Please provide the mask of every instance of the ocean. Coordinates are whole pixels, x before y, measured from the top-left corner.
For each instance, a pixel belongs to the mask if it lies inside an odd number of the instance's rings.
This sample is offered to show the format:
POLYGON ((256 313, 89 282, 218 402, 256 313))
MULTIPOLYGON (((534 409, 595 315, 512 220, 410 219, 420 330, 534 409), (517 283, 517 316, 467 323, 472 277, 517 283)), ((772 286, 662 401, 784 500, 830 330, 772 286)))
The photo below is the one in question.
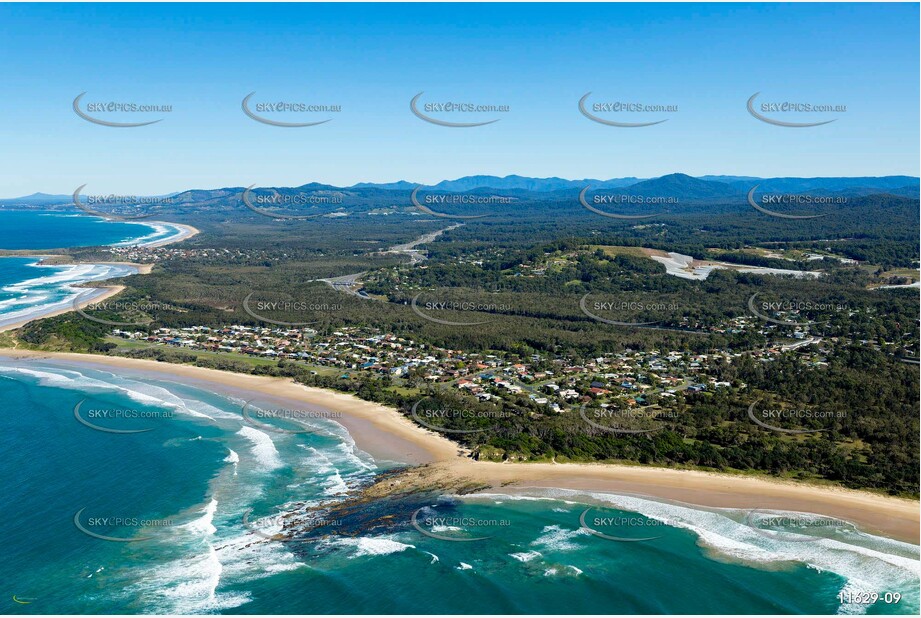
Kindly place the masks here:
POLYGON ((45 211, 0 209, 0 248, 10 250, 49 249, 73 247, 113 245, 118 246, 153 243, 164 240, 175 235, 178 229, 169 223, 150 221, 115 221, 86 215, 77 211, 45 211))
MULTIPOLYGON (((27 319, 72 307, 74 300, 88 301, 102 293, 76 287, 83 283, 121 277, 138 272, 134 267, 111 264, 40 265, 41 257, 0 257, 0 327, 20 322, 27 319)), ((0 248, 13 250, 46 249, 83 246, 132 246, 156 243, 182 234, 182 230, 174 225, 162 222, 117 222, 84 215, 56 212, 18 211, 0 210, 0 248), (52 248, 48 239, 54 239, 52 248)))
POLYGON ((318 409, 293 421, 255 413, 272 407, 190 381, 164 381, 163 376, 54 359, 11 360, 0 356, 0 398, 5 403, 0 434, 0 471, 7 480, 0 504, 5 530, 0 576, 7 584, 6 613, 236 613, 253 614, 526 613, 599 614, 698 613, 918 614, 918 546, 861 533, 844 524, 816 535, 802 529, 768 534, 752 525, 751 513, 727 509, 707 509, 642 497, 528 488, 514 495, 424 496, 402 502, 369 504, 335 516, 327 509, 399 462, 378 461, 360 449, 341 425, 318 409), (880 594, 873 605, 841 601, 862 591, 880 594), (293 532, 308 524, 324 534, 304 537, 293 532), (620 535, 621 541, 598 536, 589 529, 620 535))
POLYGON ((75 287, 77 284, 126 276, 137 272, 136 268, 127 265, 101 264, 41 265, 40 258, 28 257, 2 257, 0 261, 0 327, 17 323, 29 318, 59 310, 72 308, 75 298, 81 302, 91 300, 103 291, 93 292, 84 288, 75 287))
MULTIPOLYGON (((327 413, 293 421, 259 416, 260 404, 194 381, 164 380, 162 376, 49 359, 11 360, 0 356, 0 398, 5 404, 0 435, 0 471, 8 481, 0 497, 0 515, 7 526, 0 575, 8 584, 6 614, 162 613, 329 614, 519 613, 634 614, 663 613, 819 613, 916 614, 919 609, 919 547, 859 532, 845 524, 811 528, 795 516, 789 530, 767 532, 752 525, 753 518, 774 517, 786 522, 785 514, 702 508, 648 498, 545 489, 520 489, 515 495, 423 496, 371 504, 334 516, 334 507, 379 475, 400 468, 401 462, 375 460, 327 413), (874 603, 858 603, 861 591, 879 595, 874 603)), ((36 257, 0 257, 0 326, 71 304, 82 291, 76 284, 131 274, 133 267, 108 264, 40 266, 36 257)), ((42 237, 66 246, 145 244, 179 233, 170 224, 108 222, 80 215, 0 211, 0 248, 42 249, 42 237)))

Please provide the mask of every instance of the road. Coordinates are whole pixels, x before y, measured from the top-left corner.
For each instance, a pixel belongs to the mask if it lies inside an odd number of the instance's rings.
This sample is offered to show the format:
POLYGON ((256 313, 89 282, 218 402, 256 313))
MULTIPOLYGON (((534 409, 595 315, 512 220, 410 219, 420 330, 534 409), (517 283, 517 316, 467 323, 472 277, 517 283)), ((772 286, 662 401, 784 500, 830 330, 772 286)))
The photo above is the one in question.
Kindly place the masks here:
MULTIPOLYGON (((409 257, 411 267, 428 259, 423 251, 414 247, 431 242, 443 233, 459 227, 464 224, 455 224, 445 228, 425 234, 407 243, 394 246, 380 253, 387 254, 403 254, 409 257)), ((368 271, 329 278, 317 279, 316 281, 324 282, 337 291, 345 293, 364 299, 372 299, 361 289, 362 285, 361 277, 368 271)))

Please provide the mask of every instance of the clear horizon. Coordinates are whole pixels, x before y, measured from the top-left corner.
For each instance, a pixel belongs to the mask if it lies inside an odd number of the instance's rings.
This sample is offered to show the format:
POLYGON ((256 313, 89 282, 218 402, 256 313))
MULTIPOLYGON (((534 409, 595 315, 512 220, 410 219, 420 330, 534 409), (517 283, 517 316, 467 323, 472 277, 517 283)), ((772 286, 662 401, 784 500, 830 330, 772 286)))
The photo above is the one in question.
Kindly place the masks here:
POLYGON ((0 67, 8 91, 1 125, 8 156, 0 178, 0 195, 67 194, 86 182, 94 191, 158 195, 187 189, 244 186, 298 186, 312 180, 337 186, 405 180, 427 184, 472 175, 584 178, 657 177, 678 171, 692 176, 827 177, 919 175, 918 4, 813 4, 543 5, 488 5, 461 12, 456 5, 229 5, 216 12, 206 5, 6 5, 0 6, 6 36, 0 40, 0 55, 15 60, 0 67), (170 112, 94 116, 112 120, 162 120, 150 126, 123 128, 100 126, 73 113, 74 99, 84 92, 82 106, 112 101, 170 106, 170 112), (409 101, 421 92, 420 106, 441 101, 508 106, 508 112, 429 115, 448 120, 500 120, 487 126, 448 128, 414 117, 409 101), (241 110, 242 99, 255 91, 252 107, 272 101, 340 106, 340 112, 261 114, 277 120, 333 120, 317 126, 285 128, 254 121, 241 110), (785 102, 846 106, 845 112, 763 114, 782 121, 835 121, 822 126, 790 128, 757 120, 745 106, 760 91, 757 106, 785 102), (577 103, 590 91, 588 106, 625 102, 677 108, 663 113, 595 113, 610 120, 666 122, 646 127, 611 127, 585 118, 577 103))

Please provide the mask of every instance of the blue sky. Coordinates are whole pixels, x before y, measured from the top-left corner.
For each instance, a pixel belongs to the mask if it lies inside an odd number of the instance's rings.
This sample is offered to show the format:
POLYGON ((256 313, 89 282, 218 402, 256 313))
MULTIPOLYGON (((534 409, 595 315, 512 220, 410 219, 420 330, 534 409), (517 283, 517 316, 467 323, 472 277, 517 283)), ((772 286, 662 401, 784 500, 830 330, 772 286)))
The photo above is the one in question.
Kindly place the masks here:
MULTIPOLYGON (((411 181, 426 183, 473 174, 585 177, 658 176, 666 173, 801 176, 919 175, 919 8, 917 4, 669 4, 407 5, 177 4, 20 5, 0 4, 0 76, 2 83, 0 197, 43 192, 68 193, 87 182, 87 191, 147 194, 225 186, 411 181), (679 106, 664 124, 641 128, 612 128, 588 120, 577 111, 580 97, 591 90, 591 102, 625 101, 679 106), (293 129, 261 125, 242 114, 241 99, 254 90, 258 100, 342 105, 339 114, 307 114, 309 120, 335 118, 320 126, 293 129), (423 102, 452 101, 508 105, 510 112, 476 117, 502 121, 476 128, 447 128, 424 122, 410 113, 409 100, 422 90, 423 102), (107 128, 80 119, 71 108, 73 98, 86 90, 85 100, 172 104, 171 113, 121 116, 116 120, 165 118, 159 124, 135 128, 107 128), (746 112, 747 98, 760 90, 760 101, 814 102, 848 106, 844 114, 773 114, 791 121, 838 118, 827 126, 791 129, 760 122, 746 112)), ((626 121, 661 119, 655 113, 604 116, 626 121)), ((301 121, 304 114, 265 115, 287 121, 301 121)), ((456 114, 439 117, 454 121, 471 120, 456 114)))

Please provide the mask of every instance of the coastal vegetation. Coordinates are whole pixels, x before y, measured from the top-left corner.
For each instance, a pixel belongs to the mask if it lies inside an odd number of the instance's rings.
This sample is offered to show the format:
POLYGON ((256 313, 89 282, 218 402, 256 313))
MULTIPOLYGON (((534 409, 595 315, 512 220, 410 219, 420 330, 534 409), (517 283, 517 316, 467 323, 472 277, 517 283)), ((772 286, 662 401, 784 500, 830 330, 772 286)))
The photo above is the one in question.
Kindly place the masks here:
MULTIPOLYGON (((204 231, 181 245, 134 252, 128 259, 154 262, 153 272, 120 280, 128 289, 116 298, 124 305, 155 310, 87 309, 89 316, 130 325, 116 328, 72 313, 33 322, 15 335, 24 348, 115 354, 263 375, 285 376, 312 386, 335 389, 398 408, 409 416, 421 398, 440 408, 474 411, 439 419, 441 431, 482 458, 491 460, 633 462, 655 465, 758 472, 918 496, 918 367, 907 360, 917 359, 919 326, 916 290, 875 290, 917 267, 918 200, 890 195, 853 198, 848 216, 792 222, 764 217, 733 200, 695 201, 652 221, 628 222, 601 218, 561 198, 532 195, 441 234, 418 258, 389 248, 450 225, 412 212, 393 192, 377 191, 362 208, 344 208, 348 216, 305 221, 268 219, 242 209, 228 197, 209 201, 177 218, 204 231), (374 347, 361 360, 329 365, 310 341, 336 342, 340 328, 356 327, 402 339, 436 357, 441 374, 408 362, 386 363, 374 347), (221 351, 205 343, 195 350, 172 335, 142 341, 158 332, 197 328, 224 329, 230 326, 276 329, 278 340, 294 329, 304 337, 277 358, 259 349, 221 351), (798 278, 716 270, 700 282, 675 277, 649 257, 671 251, 703 260, 822 273, 816 278, 798 278), (623 410, 631 400, 651 418, 636 434, 600 429, 584 421, 585 411, 623 410), (522 389, 501 391, 489 370, 473 369, 470 356, 497 358, 499 368, 525 366, 525 373, 511 373, 522 389), (810 410, 796 418, 781 415, 777 431, 752 423, 749 407, 759 401, 776 410, 810 410), (749 305, 755 297, 766 302, 798 302, 799 310, 770 314, 776 323, 754 316, 749 305), (545 390, 550 383, 578 394, 554 408, 545 390), (650 390, 641 399, 622 389, 625 376, 650 390), (586 314, 585 298, 619 310, 586 314), (656 358, 680 355, 682 362, 658 371, 656 358), (459 388, 460 379, 473 379, 475 390, 459 388), (322 280, 349 278, 339 288, 322 280), (669 389, 662 376, 679 381, 669 389), (259 311, 243 306, 249 297, 259 311)), ((109 248, 84 248, 67 252, 78 261, 113 259, 109 248)))

